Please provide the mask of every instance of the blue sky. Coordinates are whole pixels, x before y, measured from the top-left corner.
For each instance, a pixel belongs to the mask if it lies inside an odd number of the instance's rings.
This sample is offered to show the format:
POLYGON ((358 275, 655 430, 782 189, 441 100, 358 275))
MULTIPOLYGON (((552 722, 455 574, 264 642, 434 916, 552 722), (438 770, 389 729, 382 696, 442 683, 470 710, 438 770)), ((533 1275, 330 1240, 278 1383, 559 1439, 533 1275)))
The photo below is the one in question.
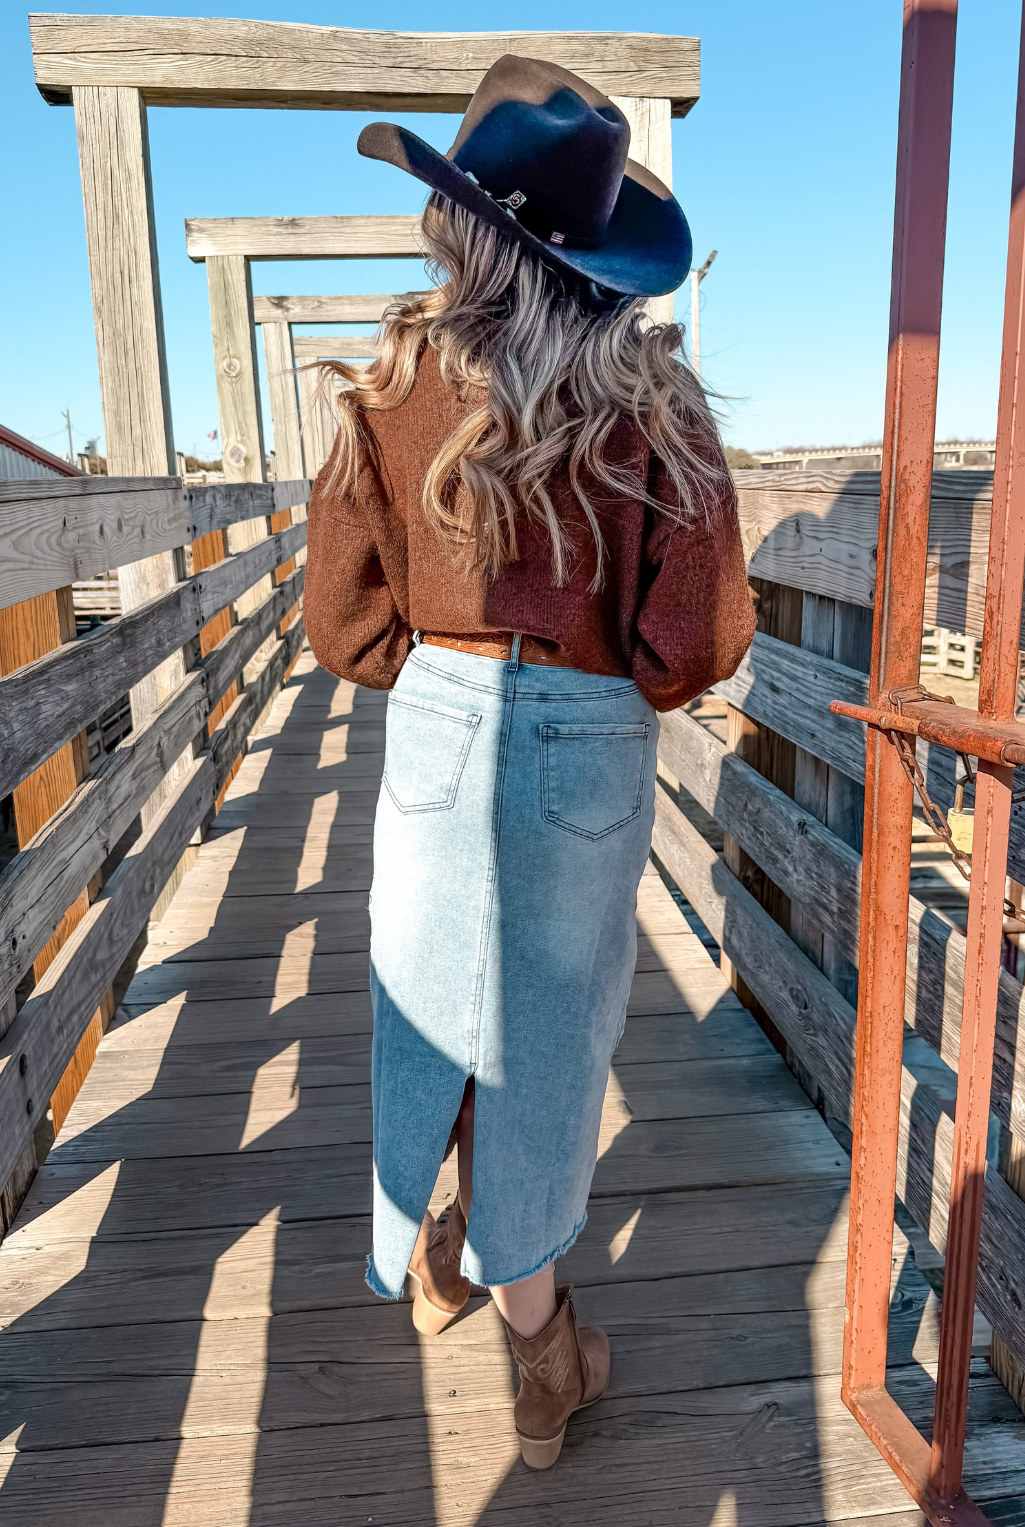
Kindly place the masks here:
MULTIPOLYGON (((902 0, 701 0, 577 3, 573 0, 492 0, 486 11, 465 1, 432 6, 382 0, 371 10, 279 0, 149 4, 134 0, 101 8, 129 14, 212 14, 410 30, 500 29, 673 31, 702 38, 702 99, 687 118, 674 124, 674 187, 691 221, 699 261, 715 246, 720 254, 702 290, 702 350, 705 379, 727 396, 725 437, 747 447, 858 442, 881 435, 884 382, 902 0)), ((354 141, 368 117, 359 114, 155 109, 149 113, 159 248, 176 444, 190 452, 218 425, 204 267, 191 264, 184 250, 184 217, 417 211, 421 186, 395 169, 357 158, 354 141)), ((33 83, 25 10, 8 0, 0 7, 0 108, 8 234, 0 246, 7 356, 0 378, 0 421, 57 451, 67 448, 61 411, 69 407, 78 447, 102 429, 74 125, 71 109, 46 106, 33 83)), ((995 424, 1017 48, 1016 6, 1009 0, 961 0, 938 434, 989 437, 995 424)), ((412 261, 254 265, 254 289, 263 293, 401 290, 419 284, 412 261)), ((454 136, 455 118, 425 115, 404 119, 441 148, 454 136)), ((689 319, 689 300, 682 292, 677 312, 689 319)))

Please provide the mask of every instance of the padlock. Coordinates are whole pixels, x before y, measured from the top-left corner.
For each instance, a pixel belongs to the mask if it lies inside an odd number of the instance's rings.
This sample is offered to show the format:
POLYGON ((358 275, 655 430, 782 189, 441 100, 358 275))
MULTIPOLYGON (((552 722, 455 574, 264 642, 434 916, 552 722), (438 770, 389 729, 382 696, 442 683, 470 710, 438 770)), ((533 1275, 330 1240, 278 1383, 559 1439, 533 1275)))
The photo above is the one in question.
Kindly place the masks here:
POLYGON ((947 821, 951 834, 952 847, 971 856, 973 845, 974 808, 958 808, 948 810, 947 821))

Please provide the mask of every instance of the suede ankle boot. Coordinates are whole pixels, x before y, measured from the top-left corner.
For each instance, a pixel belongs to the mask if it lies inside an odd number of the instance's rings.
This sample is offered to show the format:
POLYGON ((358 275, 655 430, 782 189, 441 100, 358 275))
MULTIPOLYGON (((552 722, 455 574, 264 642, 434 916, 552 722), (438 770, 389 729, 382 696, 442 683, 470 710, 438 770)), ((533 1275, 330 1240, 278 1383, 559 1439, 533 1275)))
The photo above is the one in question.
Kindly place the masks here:
POLYGON ((437 1335, 459 1314, 469 1298, 470 1282, 459 1272, 466 1231, 466 1222, 457 1198, 438 1223, 428 1211, 422 1223, 409 1267, 408 1282, 414 1295, 412 1317, 415 1328, 425 1335, 437 1335))
POLYGON ((596 1402, 607 1390, 610 1372, 609 1339, 600 1327, 578 1328, 570 1286, 556 1290, 557 1313, 547 1327, 533 1339, 524 1339, 505 1322, 511 1348, 519 1369, 520 1386, 514 1409, 514 1420, 525 1464, 532 1469, 548 1469, 556 1462, 562 1447, 568 1419, 573 1412, 596 1402))

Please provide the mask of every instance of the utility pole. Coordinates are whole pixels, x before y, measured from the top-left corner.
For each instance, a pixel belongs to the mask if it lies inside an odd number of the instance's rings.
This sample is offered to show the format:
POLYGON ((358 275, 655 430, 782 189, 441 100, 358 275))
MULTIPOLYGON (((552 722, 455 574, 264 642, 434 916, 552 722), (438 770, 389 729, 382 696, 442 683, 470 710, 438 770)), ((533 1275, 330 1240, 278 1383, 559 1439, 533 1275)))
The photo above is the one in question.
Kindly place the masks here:
POLYGON ((717 250, 713 250, 698 271, 693 269, 690 275, 691 297, 691 337, 692 367, 696 375, 700 376, 700 338, 699 293, 700 284, 708 272, 717 254, 717 250))
POLYGON ((66 421, 69 445, 69 464, 74 465, 75 458, 70 421, 70 410, 66 409, 63 415, 66 421))

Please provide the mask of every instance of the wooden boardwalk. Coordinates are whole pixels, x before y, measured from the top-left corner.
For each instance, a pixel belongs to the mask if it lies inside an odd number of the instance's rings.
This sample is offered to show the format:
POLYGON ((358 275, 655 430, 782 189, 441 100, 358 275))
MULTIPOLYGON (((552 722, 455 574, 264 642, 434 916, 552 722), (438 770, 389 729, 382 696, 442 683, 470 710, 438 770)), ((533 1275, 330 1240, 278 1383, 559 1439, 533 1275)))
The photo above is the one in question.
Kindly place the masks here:
MULTIPOLYGON (((441 1339, 418 1339, 406 1305, 377 1302, 362 1283, 370 1212, 370 1007, 367 986, 372 819, 383 753, 384 698, 332 679, 305 654, 243 764, 210 837, 159 928, 69 1119, 0 1252, 0 1512, 4 1527, 74 1523, 76 1527, 335 1527, 361 1523, 438 1527, 779 1527, 838 1522, 910 1527, 924 1520, 839 1401, 848 1160, 788 1070, 735 997, 650 866, 639 893, 640 952, 628 1024, 610 1083, 588 1225, 559 1272, 578 1286, 578 1310, 609 1329, 615 1366, 608 1398, 571 1423, 563 1458, 552 1474, 530 1474, 519 1461, 511 1415, 514 1384, 496 1310, 479 1299, 441 1339)), ((978 1357, 966 1483, 1003 1527, 1025 1523, 1025 1421, 978 1357)), ((936 1302, 898 1232, 895 1248, 891 1386, 919 1425, 929 1420, 936 1352, 936 1302)), ((451 1164, 439 1177, 436 1205, 453 1193, 451 1164)))

